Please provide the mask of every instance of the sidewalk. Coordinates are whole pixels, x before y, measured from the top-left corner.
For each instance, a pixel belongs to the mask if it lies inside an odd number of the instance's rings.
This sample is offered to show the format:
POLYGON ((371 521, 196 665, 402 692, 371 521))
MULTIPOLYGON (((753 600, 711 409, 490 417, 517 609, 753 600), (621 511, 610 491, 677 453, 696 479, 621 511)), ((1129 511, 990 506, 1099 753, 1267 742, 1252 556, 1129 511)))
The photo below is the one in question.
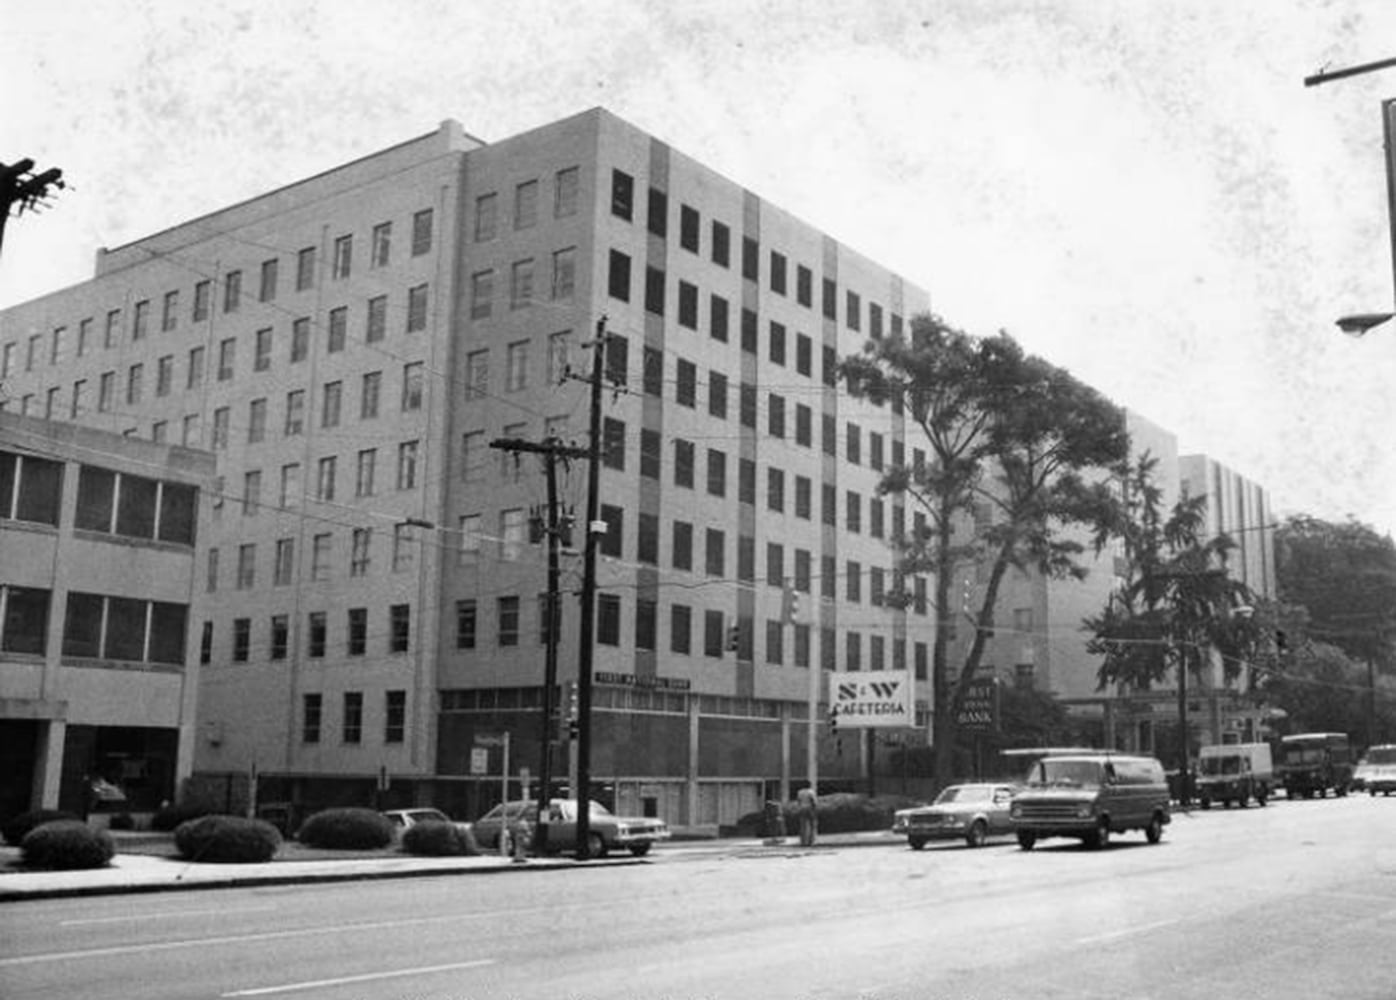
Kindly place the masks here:
POLYGON ((27 871, 19 868, 19 849, 0 846, 0 903, 36 899, 130 893, 448 875, 540 871, 585 867, 635 865, 678 854, 724 854, 742 857, 778 856, 835 847, 904 845, 904 839, 883 831, 823 836, 814 848, 802 848, 794 836, 775 842, 752 838, 667 842, 643 859, 623 854, 582 862, 564 855, 516 862, 495 854, 467 857, 423 857, 399 854, 308 860, 280 860, 247 864, 218 864, 193 862, 157 854, 118 851, 107 868, 72 871, 27 871))

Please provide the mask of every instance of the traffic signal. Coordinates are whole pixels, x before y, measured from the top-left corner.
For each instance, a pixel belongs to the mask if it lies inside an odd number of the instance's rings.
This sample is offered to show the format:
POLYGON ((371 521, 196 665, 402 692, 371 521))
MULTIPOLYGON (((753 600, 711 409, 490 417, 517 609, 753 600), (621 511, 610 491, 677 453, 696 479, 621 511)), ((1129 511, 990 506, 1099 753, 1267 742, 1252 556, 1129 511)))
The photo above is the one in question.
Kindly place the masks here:
POLYGON ((729 651, 739 651, 741 638, 740 625, 730 625, 727 631, 727 637, 725 647, 729 651))
POLYGON ((567 681, 564 685, 563 701, 560 721, 561 739, 577 739, 579 726, 579 707, 578 686, 574 681, 567 681))
POLYGON ((782 612, 782 623, 787 624, 792 624, 797 620, 800 609, 800 593, 787 583, 783 591, 782 612))
POLYGON ((837 733, 838 727, 838 714, 837 705, 830 705, 828 712, 828 718, 831 734, 837 733))

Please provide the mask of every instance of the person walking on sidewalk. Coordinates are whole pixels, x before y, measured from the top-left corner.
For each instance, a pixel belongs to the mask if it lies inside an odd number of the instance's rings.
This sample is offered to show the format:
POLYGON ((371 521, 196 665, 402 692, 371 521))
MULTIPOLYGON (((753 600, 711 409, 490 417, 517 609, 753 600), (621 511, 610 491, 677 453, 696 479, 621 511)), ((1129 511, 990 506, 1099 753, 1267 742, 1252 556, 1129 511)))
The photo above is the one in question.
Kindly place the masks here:
POLYGON ((799 834, 801 846, 814 846, 818 832, 817 801, 813 788, 806 787, 799 790, 797 794, 797 799, 799 818, 799 834))

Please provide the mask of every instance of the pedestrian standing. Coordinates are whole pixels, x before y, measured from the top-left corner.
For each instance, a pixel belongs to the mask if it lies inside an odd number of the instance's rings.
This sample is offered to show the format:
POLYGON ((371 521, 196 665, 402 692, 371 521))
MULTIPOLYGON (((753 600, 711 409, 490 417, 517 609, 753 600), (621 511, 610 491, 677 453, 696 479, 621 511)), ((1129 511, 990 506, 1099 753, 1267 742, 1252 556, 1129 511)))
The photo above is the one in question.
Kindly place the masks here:
POLYGON ((797 794, 797 800, 799 816, 800 842, 801 846, 814 846, 818 832, 817 811, 817 801, 814 791, 811 787, 806 787, 799 790, 797 794))

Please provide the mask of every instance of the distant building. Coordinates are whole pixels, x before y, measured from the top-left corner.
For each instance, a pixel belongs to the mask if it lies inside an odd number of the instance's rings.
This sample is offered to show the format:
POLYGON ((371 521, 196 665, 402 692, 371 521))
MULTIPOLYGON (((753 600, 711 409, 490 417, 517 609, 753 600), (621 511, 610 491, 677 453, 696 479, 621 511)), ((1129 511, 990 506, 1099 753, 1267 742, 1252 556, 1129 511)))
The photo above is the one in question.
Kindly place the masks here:
POLYGON ((84 815, 93 810, 152 812, 192 771, 199 648, 193 579, 201 492, 213 477, 214 461, 207 453, 131 439, 84 427, 0 412, 0 818, 37 807, 59 807, 84 815))

